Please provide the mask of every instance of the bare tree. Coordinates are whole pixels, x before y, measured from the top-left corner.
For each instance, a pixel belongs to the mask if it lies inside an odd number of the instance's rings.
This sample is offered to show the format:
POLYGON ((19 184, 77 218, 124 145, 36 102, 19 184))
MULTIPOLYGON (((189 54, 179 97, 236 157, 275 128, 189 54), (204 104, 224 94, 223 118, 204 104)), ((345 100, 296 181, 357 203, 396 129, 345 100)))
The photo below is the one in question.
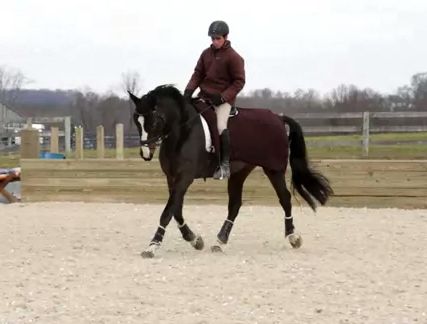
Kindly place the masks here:
POLYGON ((427 72, 423 72, 425 73, 419 73, 412 76, 411 82, 413 90, 414 98, 414 103, 415 109, 420 110, 427 110, 427 72))
POLYGON ((122 73, 122 88, 126 95, 127 96, 128 96, 127 91, 129 91, 136 95, 138 95, 138 94, 141 89, 141 82, 139 73, 135 71, 129 71, 125 73, 122 73))
POLYGON ((19 91, 25 82, 28 81, 21 71, 14 69, 7 68, 4 66, 0 66, 0 102, 4 104, 12 106, 16 100, 18 96, 19 91))
POLYGON ((73 105, 72 109, 74 117, 77 123, 83 126, 84 129, 89 132, 93 132, 96 126, 97 107, 100 100, 99 95, 92 91, 87 87, 82 90, 75 93, 73 105))
POLYGON ((392 101, 391 104, 392 108, 396 107, 406 109, 412 109, 413 107, 414 97, 414 93, 413 88, 407 85, 403 86, 402 86, 397 89, 397 92, 393 99, 395 99, 393 103, 392 101))
MULTIPOLYGON (((141 82, 139 73, 135 71, 129 71, 125 73, 122 73, 122 88, 124 91, 127 97, 128 97, 128 91, 132 93, 137 96, 141 89, 141 82)), ((130 118, 129 122, 132 129, 133 121, 132 119, 134 107, 132 102, 129 99, 129 114, 130 118)))

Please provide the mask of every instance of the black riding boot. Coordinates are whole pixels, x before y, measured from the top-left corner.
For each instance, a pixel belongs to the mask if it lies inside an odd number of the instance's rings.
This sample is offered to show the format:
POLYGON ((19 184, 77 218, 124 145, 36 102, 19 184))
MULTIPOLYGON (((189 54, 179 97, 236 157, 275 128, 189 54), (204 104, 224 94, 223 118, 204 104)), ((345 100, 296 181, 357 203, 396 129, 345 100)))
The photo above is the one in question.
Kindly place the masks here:
POLYGON ((224 178, 229 178, 230 176, 230 141, 229 130, 225 129, 220 136, 220 164, 213 176, 214 179, 218 179, 220 180, 224 178))

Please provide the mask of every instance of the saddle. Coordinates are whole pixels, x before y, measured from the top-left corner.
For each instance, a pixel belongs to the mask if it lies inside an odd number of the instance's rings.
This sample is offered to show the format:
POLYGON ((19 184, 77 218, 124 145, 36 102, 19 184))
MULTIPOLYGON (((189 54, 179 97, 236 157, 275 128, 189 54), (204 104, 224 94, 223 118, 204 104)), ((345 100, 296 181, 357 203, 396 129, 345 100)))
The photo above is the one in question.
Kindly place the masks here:
MULTIPOLYGON (((285 124, 278 115, 272 112, 268 109, 234 107, 230 113, 230 117, 228 123, 228 128, 230 133, 231 151, 231 161, 241 161, 246 163, 263 167, 273 170, 286 171, 288 155, 288 142, 285 124)), ((202 100, 194 100, 193 104, 195 108, 203 117, 207 123, 215 152, 219 152, 220 139, 217 128, 215 109, 209 109, 210 105, 202 100)))
POLYGON ((238 113, 238 109, 237 107, 233 105, 232 107, 231 105, 230 115, 229 113, 229 118, 236 116, 238 113))

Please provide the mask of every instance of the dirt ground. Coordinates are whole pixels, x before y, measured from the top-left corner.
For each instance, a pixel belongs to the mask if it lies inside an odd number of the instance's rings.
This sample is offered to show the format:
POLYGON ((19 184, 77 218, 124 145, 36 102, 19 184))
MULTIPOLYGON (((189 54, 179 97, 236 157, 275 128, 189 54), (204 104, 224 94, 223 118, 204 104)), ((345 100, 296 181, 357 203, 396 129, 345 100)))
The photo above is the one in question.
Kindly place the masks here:
POLYGON ((155 231, 163 205, 64 203, 0 204, 0 323, 233 323, 427 323, 427 210, 320 208, 316 215, 306 208, 294 208, 295 223, 305 242, 299 250, 292 249, 283 236, 283 216, 280 208, 255 206, 243 207, 234 227, 227 250, 222 254, 212 254, 209 249, 225 217, 226 207, 186 205, 184 215, 192 230, 203 235, 206 245, 205 250, 197 251, 181 238, 174 221, 168 228, 163 245, 154 259, 141 259, 140 252, 146 247, 155 231))

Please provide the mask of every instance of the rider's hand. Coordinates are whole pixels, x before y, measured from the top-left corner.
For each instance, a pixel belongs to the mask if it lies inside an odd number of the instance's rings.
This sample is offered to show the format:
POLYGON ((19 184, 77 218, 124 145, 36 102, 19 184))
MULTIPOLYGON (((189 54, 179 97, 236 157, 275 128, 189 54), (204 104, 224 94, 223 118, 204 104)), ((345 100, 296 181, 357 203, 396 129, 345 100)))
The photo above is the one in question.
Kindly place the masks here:
POLYGON ((194 90, 186 89, 184 92, 184 98, 186 102, 191 103, 192 101, 192 96, 194 92, 194 90))
POLYGON ((225 103, 225 101, 223 97, 222 97, 220 93, 215 93, 213 94, 209 94, 209 97, 213 105, 218 106, 224 103, 225 103))

